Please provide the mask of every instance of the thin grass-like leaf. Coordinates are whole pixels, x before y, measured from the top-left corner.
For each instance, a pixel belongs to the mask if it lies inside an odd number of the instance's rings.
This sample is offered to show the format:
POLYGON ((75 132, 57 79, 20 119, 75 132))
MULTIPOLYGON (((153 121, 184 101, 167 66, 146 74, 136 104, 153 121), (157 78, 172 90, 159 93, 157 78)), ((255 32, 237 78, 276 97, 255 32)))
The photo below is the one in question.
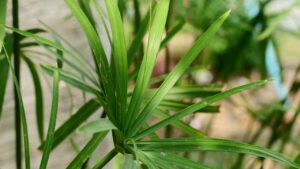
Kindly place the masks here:
MULTIPOLYGON (((170 73, 168 73, 152 78, 150 84, 154 84, 160 82, 161 82, 166 79, 169 74, 170 73)), ((197 66, 195 67, 190 67, 184 72, 187 73, 191 73, 197 71, 198 71, 204 68, 203 66, 197 66)))
POLYGON ((177 81, 183 74, 197 57, 204 47, 207 42, 217 31, 229 15, 231 11, 228 11, 223 15, 203 34, 201 36, 195 43, 195 44, 188 52, 180 61, 170 73, 167 77, 166 79, 145 107, 140 114, 132 127, 134 130, 129 134, 131 135, 135 134, 141 126, 148 118, 151 114, 151 113, 156 107, 168 92, 175 84, 177 81))
POLYGON ((108 130, 113 130, 117 129, 112 122, 107 119, 99 119, 87 123, 80 127, 78 130, 79 133, 88 134, 94 134, 99 132, 110 131, 108 130))
MULTIPOLYGON (((36 28, 30 28, 32 29, 27 29, 23 31, 33 34, 37 34, 41 33, 46 32, 44 29, 36 28)), ((22 41, 26 39, 27 37, 28 36, 24 36, 20 35, 20 39, 18 40, 22 41)))
POLYGON ((170 42, 175 35, 182 29, 185 24, 185 21, 184 20, 180 20, 182 21, 178 21, 180 22, 176 25, 174 27, 168 34, 161 43, 160 47, 161 49, 165 47, 168 43, 169 42, 170 42))
POLYGON ((124 32, 121 15, 118 8, 117 3, 117 1, 111 0, 105 0, 106 5, 112 33, 112 39, 113 61, 114 82, 116 85, 116 98, 117 100, 116 105, 116 109, 117 119, 120 124, 121 127, 124 126, 125 116, 126 111, 124 110, 127 110, 127 99, 128 77, 127 55, 126 50, 126 44, 124 32))
MULTIPOLYGON (((56 148, 60 143, 64 140, 72 133, 85 121, 94 113, 99 109, 101 105, 100 105, 96 99, 92 99, 90 100, 78 109, 78 111, 73 115, 56 130, 54 134, 54 138, 52 146, 52 149, 56 148)), ((38 148, 40 149, 44 149, 45 143, 44 143, 38 148)))
POLYGON ((142 150, 145 151, 168 152, 191 152, 200 151, 227 152, 240 153, 249 155, 253 155, 259 157, 267 158, 281 163, 290 166, 298 168, 300 167, 299 165, 291 161, 285 157, 281 154, 268 149, 256 146, 234 141, 221 139, 205 138, 180 138, 176 139, 165 139, 159 140, 145 141, 137 142, 137 146, 142 150))
POLYGON ((7 10, 6 12, 7 6, 7 0, 1 0, 0 3, 0 53, 1 53, 3 45, 3 41, 5 36, 5 27, 2 25, 5 25, 6 21, 6 14, 7 10))
POLYGON ((90 6, 90 2, 86 0, 77 0, 79 4, 80 7, 89 20, 91 24, 95 27, 95 20, 93 16, 92 10, 90 6))
MULTIPOLYGON (((4 52, 0 53, 0 89, 0 117, 1 119, 3 105, 4 101, 5 94, 6 90, 7 82, 8 82, 9 70, 9 63, 8 63, 4 52)), ((6 35, 5 42, 4 46, 5 48, 9 59, 10 59, 12 54, 12 50, 13 40, 11 35, 7 36, 6 35)), ((2 46, 1 47, 2 49, 2 46)))
MULTIPOLYGON (((67 57, 62 57, 64 56, 63 54, 64 52, 59 49, 53 50, 48 46, 40 44, 52 55, 49 56, 55 56, 56 61, 69 66, 71 68, 79 73, 80 75, 88 80, 90 80, 96 87, 99 84, 94 75, 95 75, 95 73, 93 69, 88 69, 88 68, 83 66, 83 64, 77 64, 77 63, 73 61, 68 59, 67 57)), ((62 44, 58 44, 59 46, 62 44)), ((78 61, 80 60, 75 59, 78 61)), ((55 43, 57 43, 56 41, 55 43)))
POLYGON ((128 50, 128 66, 130 66, 134 60, 135 57, 138 50, 139 50, 143 43, 143 39, 149 27, 150 17, 150 12, 148 12, 145 17, 141 23, 139 30, 138 30, 137 34, 133 40, 128 50))
POLYGON ((96 4, 98 3, 94 0, 91 0, 92 7, 93 6, 96 10, 96 11, 100 18, 101 23, 102 23, 105 30, 107 36, 110 43, 111 44, 112 44, 112 40, 108 26, 106 22, 105 23, 105 18, 102 10, 99 4, 96 4))
MULTIPOLYGON (((159 109, 166 110, 178 111, 186 108, 192 105, 194 103, 187 103, 179 101, 169 100, 163 100, 158 107, 159 109)), ((221 106, 208 106, 202 109, 196 111, 198 112, 202 112, 213 113, 218 113, 219 111, 219 107, 221 106)))
POLYGON ((139 169, 138 162, 134 160, 132 155, 128 154, 125 154, 125 155, 124 163, 122 169, 139 169))
POLYGON ((38 131, 40 142, 43 142, 44 138, 44 109, 43 94, 41 82, 38 73, 34 64, 28 57, 24 56, 23 57, 31 73, 34 85, 35 95, 36 104, 35 104, 37 124, 38 131))
POLYGON ((22 49, 30 47, 34 47, 39 46, 39 44, 35 42, 23 42, 21 43, 20 44, 20 48, 22 49))
MULTIPOLYGON (((204 137, 205 135, 204 133, 190 126, 182 121, 178 121, 180 120, 176 121, 175 121, 171 123, 172 126, 180 130, 186 134, 187 134, 194 137, 204 137)), ((155 110, 154 116, 155 116, 162 120, 167 118, 171 116, 159 110, 157 110, 156 112, 155 110)))
POLYGON ((6 59, 9 64, 11 71, 13 75, 13 79, 15 87, 16 92, 17 94, 17 98, 19 102, 20 107, 19 105, 21 116, 21 123, 23 131, 23 137, 25 157, 25 165, 26 169, 30 169, 30 153, 29 140, 27 123, 25 110, 23 101, 22 96, 20 89, 20 87, 18 83, 17 77, 16 77, 14 69, 7 52, 5 48, 4 47, 4 51, 6 58, 6 59))
POLYGON ((162 160, 167 163, 168 163, 169 166, 173 166, 174 165, 178 167, 182 167, 192 169, 211 169, 211 167, 209 167, 198 162, 193 161, 189 159, 181 157, 176 155, 170 154, 165 154, 165 155, 158 153, 147 153, 153 156, 152 157, 156 160, 162 160))
MULTIPOLYGON (((298 154, 294 160, 293 162, 299 165, 300 165, 300 154, 298 154)), ((294 167, 293 167, 289 167, 289 169, 298 169, 294 167)))
POLYGON ((55 71, 59 71, 61 76, 60 79, 65 82, 77 88, 86 92, 91 93, 97 95, 102 92, 99 91, 99 90, 85 83, 80 79, 76 77, 76 76, 69 72, 62 70, 55 68, 57 67, 49 66, 45 66, 41 65, 42 69, 48 74, 52 76, 53 76, 55 71))
POLYGON ((114 114, 115 110, 115 90, 114 83, 112 80, 112 75, 106 55, 104 51, 103 46, 96 31, 91 24, 88 19, 82 11, 79 6, 75 1, 76 0, 66 0, 66 2, 73 13, 77 19, 82 28, 85 33, 90 45, 90 47, 93 51, 93 53, 95 57, 96 65, 98 68, 100 74, 99 75, 99 79, 101 79, 100 83, 102 83, 104 90, 104 91, 107 95, 107 104, 110 106, 107 106, 106 112, 110 119, 114 124, 118 124, 116 122, 116 117, 114 114))
POLYGON ((102 66, 98 68, 101 70, 103 70, 103 72, 100 72, 107 78, 109 75, 109 66, 108 61, 101 42, 97 33, 92 24, 90 23, 88 18, 81 9, 79 5, 74 1, 76 0, 66 0, 66 2, 69 7, 72 11, 75 17, 76 17, 84 32, 85 33, 91 47, 96 58, 95 57, 97 64, 98 67, 100 63, 102 66))
POLYGON ((153 154, 155 153, 149 153, 144 151, 143 153, 147 156, 145 157, 147 157, 152 160, 156 162, 154 163, 158 168, 169 169, 174 169, 175 166, 172 165, 166 161, 161 158, 156 158, 153 154))
POLYGON ((115 157, 115 156, 119 153, 114 149, 112 150, 101 159, 101 160, 96 163, 96 165, 91 169, 102 169, 109 161, 115 157))
MULTIPOLYGON (((47 46, 51 46, 53 48, 60 50, 65 53, 66 53, 68 57, 72 58, 79 66, 75 65, 73 62, 69 62, 74 64, 70 64, 71 68, 72 67, 81 74, 85 76, 90 78, 93 82, 94 78, 91 77, 91 76, 94 72, 89 64, 87 64, 86 60, 81 59, 80 57, 76 56, 71 52, 59 44, 48 39, 40 36, 39 35, 24 31, 14 28, 6 26, 6 28, 7 28, 23 36, 32 38, 33 39, 37 42, 44 46, 48 51, 52 51, 48 49, 47 46)), ((57 55, 56 57, 56 52, 53 52, 54 55, 57 59, 58 57, 57 55)), ((65 62, 68 60, 66 59, 62 60, 65 62)))
POLYGON ((58 108, 59 98, 59 71, 55 71, 54 73, 53 80, 53 87, 52 102, 51 113, 50 118, 47 135, 45 143, 45 145, 41 162, 40 167, 40 169, 46 169, 47 167, 48 162, 50 154, 52 149, 54 138, 55 129, 57 117, 58 108))
POLYGON ((142 152, 144 151, 138 150, 136 153, 139 157, 142 162, 150 169, 157 169, 160 168, 156 166, 154 161, 153 161, 142 152))
MULTIPOLYGON (((162 99, 167 100, 175 100, 179 101, 185 98, 193 98, 191 99, 198 98, 202 98, 217 94, 218 93, 220 93, 223 87, 223 85, 208 85, 204 86, 190 86, 174 87, 168 91, 168 92, 164 98, 162 99)), ((151 99, 153 96, 157 91, 157 89, 151 89, 146 91, 146 96, 144 97, 151 99)))
POLYGON ((42 25, 46 28, 47 32, 48 32, 54 37, 55 37, 65 44, 80 57, 81 57, 82 60, 85 60, 86 63, 91 66, 91 63, 90 65, 88 59, 84 56, 83 55, 80 51, 76 48, 67 40, 57 32, 50 27, 50 26, 45 23, 41 21, 40 21, 42 25))
POLYGON ((164 30, 167 18, 169 6, 169 0, 161 0, 157 2, 155 13, 149 33, 149 39, 147 49, 146 47, 145 55, 142 62, 135 87, 133 93, 128 109, 128 116, 126 119, 125 132, 125 136, 132 131, 128 131, 131 125, 134 121, 137 116, 145 94, 145 92, 149 84, 149 83, 156 59, 160 44, 164 30))
POLYGON ((80 168, 83 164, 91 155, 102 141, 107 134, 109 132, 102 132, 95 134, 92 138, 87 144, 75 158, 68 166, 67 169, 76 169, 80 168))
POLYGON ((142 138, 142 137, 147 135, 158 130, 159 129, 167 125, 176 120, 178 120, 189 114, 214 103, 224 99, 228 97, 246 90, 264 85, 269 82, 267 81, 269 80, 264 80, 260 81, 248 84, 234 88, 231 89, 221 93, 206 98, 201 101, 190 106, 185 109, 180 111, 166 119, 154 125, 143 131, 135 136, 133 137, 136 139, 142 138))

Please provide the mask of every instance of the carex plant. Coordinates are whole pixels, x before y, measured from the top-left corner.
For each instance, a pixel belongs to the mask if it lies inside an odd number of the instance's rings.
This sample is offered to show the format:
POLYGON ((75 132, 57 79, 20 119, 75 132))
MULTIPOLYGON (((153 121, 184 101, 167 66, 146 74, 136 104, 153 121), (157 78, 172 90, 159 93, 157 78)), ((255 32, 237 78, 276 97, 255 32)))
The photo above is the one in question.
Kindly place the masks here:
MULTIPOLYGON (((10 27, 6 28, 32 40, 32 44, 24 46, 41 46, 59 63, 55 65, 42 65, 42 70, 53 77, 53 90, 51 114, 47 134, 38 148, 44 152, 39 168, 46 168, 52 150, 77 130, 81 132, 93 134, 91 139, 69 164, 66 168, 83 168, 93 164, 92 168, 102 168, 119 153, 125 157, 123 168, 211 168, 206 165, 181 156, 181 152, 204 152, 208 151, 240 153, 270 159, 295 168, 300 168, 298 164, 288 159, 281 154, 265 148, 230 140, 207 138, 204 133, 183 122, 182 118, 194 113, 203 112, 209 112, 213 113, 218 111, 218 107, 215 103, 223 99, 246 90, 264 85, 269 81, 264 80, 222 91, 222 85, 216 84, 202 86, 190 85, 181 86, 176 84, 183 75, 191 71, 191 65, 198 56, 208 42, 215 34, 229 15, 230 11, 226 12, 220 17, 196 40, 194 44, 169 73, 157 78, 152 78, 151 76, 161 44, 172 37, 163 37, 168 16, 168 12, 170 5, 170 0, 152 1, 151 7, 141 23, 132 41, 129 46, 124 31, 122 16, 119 10, 117 1, 111 0, 104 0, 109 24, 105 20, 105 13, 95 0, 85 1, 66 0, 67 4, 76 18, 86 36, 93 58, 93 63, 55 32, 47 27, 48 32, 55 36, 56 40, 51 40, 38 35, 39 31, 34 30, 26 31, 10 27), (59 97, 59 81, 63 81, 85 93, 90 93, 93 97, 83 105, 67 120, 56 130, 56 118, 58 111, 59 97), (103 140, 111 135, 113 139, 114 148, 101 159, 94 163, 90 163, 90 157, 103 140), (186 137, 174 138, 162 138, 157 135, 159 130, 164 128, 171 125, 185 133, 186 137), (104 49, 99 31, 99 22, 105 28, 111 49, 111 53, 106 53, 104 49), (148 32, 148 36, 140 66, 132 66, 136 54, 143 46, 143 40, 148 32), (103 108, 102 116, 91 121, 87 119, 101 107, 103 108), (150 123, 153 116, 160 120, 154 124, 150 123), (149 87, 152 83, 160 82, 159 87, 149 87), (186 102, 186 99, 193 100, 197 98, 197 102, 186 102)), ((19 102, 21 103, 21 121, 23 129, 26 168, 30 168, 29 138, 27 130, 26 117, 18 84, 15 79, 19 102)), ((2 52, 6 59, 7 64, 14 70, 9 57, 9 51, 4 45, 2 52)), ((1 25, 1 36, 4 35, 5 26, 1 25)))

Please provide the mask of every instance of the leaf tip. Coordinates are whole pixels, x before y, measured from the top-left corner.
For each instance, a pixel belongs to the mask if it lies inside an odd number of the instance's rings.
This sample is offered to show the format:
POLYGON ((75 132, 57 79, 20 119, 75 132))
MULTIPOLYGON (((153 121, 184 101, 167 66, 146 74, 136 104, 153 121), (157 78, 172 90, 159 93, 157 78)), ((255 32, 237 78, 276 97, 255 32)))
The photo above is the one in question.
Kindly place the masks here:
POLYGON ((227 19, 231 13, 232 10, 230 8, 228 11, 223 14, 222 18, 227 19))

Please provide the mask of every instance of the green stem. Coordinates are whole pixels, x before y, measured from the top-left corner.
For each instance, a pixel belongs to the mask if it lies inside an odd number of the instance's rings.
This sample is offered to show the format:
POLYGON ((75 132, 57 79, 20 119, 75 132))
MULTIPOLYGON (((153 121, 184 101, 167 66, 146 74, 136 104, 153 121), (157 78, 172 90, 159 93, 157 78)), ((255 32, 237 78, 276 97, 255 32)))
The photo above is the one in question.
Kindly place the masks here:
MULTIPOLYGON (((15 114, 15 125, 16 145, 16 167, 17 169, 21 169, 22 167, 22 148, 21 123, 20 108, 20 104, 18 98, 16 86, 14 88, 15 114)), ((14 66, 17 83, 20 84, 20 53, 19 36, 15 31, 13 34, 14 42, 13 42, 14 62, 14 66)), ((18 29, 19 27, 19 21, 18 0, 13 0, 12 3, 13 26, 13 27, 18 29)))
POLYGON ((140 27, 141 21, 140 5, 138 1, 139 0, 134 0, 134 8, 135 12, 134 19, 134 27, 135 25, 134 30, 134 32, 137 34, 140 27))
MULTIPOLYGON (((173 6, 174 2, 175 1, 171 0, 168 13, 168 18, 166 24, 166 33, 169 34, 170 30, 170 23, 173 11, 173 6)), ((168 73, 169 71, 171 57, 170 54, 170 50, 168 45, 167 44, 165 48, 166 52, 165 69, 165 73, 168 73)))
POLYGON ((94 169, 102 169, 109 161, 115 157, 118 153, 114 148, 113 150, 112 150, 99 161, 97 163, 93 168, 94 169))
MULTIPOLYGON (((165 60, 165 72, 163 73, 169 73, 170 63, 171 58, 170 54, 170 50, 168 45, 166 45, 165 48, 166 53, 165 60)), ((166 25, 165 29, 168 36, 170 29, 170 22, 172 13, 173 5, 173 1, 171 0, 170 7, 169 5, 168 18, 166 24, 166 25)), ((165 135, 166 138, 168 138, 172 136, 173 128, 171 125, 167 125, 169 126, 166 126, 165 135)))

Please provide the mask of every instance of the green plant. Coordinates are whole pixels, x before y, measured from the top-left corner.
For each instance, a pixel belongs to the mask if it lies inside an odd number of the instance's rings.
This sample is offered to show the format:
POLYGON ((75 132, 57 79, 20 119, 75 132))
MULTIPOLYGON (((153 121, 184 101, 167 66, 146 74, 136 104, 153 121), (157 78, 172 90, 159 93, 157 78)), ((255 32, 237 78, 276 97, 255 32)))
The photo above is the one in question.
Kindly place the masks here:
MULTIPOLYGON (((210 167, 180 156, 179 152, 205 151, 243 153, 277 161, 292 167, 300 168, 298 164, 287 159, 282 155, 271 150, 256 146, 229 140, 209 138, 204 137, 204 133, 193 128, 182 121, 183 117, 196 112, 208 111, 215 112, 218 108, 215 103, 228 97, 246 90, 265 85, 269 80, 258 81, 221 92, 222 85, 192 86, 175 86, 177 82, 184 74, 188 74, 190 66, 208 42, 216 33, 231 12, 226 12, 209 27, 196 41, 192 48, 186 53, 175 67, 167 74, 158 80, 163 83, 158 87, 149 89, 149 85, 158 79, 151 78, 157 55, 161 47, 162 39, 168 16, 170 0, 160 0, 154 2, 138 31, 134 41, 127 51, 126 41, 121 14, 116 1, 105 0, 110 26, 111 35, 107 32, 112 50, 111 61, 105 52, 93 16, 89 9, 90 5, 97 9, 98 15, 103 16, 101 9, 96 2, 92 0, 90 4, 83 3, 86 1, 65 0, 81 26, 88 40, 94 61, 94 69, 84 56, 65 48, 62 43, 45 38, 32 31, 23 31, 16 28, 6 27, 24 37, 29 37, 34 40, 36 44, 44 47, 57 62, 57 66, 43 65, 42 68, 45 72, 54 77, 53 84, 53 94, 51 116, 47 136, 39 148, 43 151, 43 155, 40 168, 47 168, 47 164, 51 151, 77 129, 81 132, 93 134, 92 138, 70 163, 67 168, 80 168, 89 164, 89 158, 104 138, 111 132, 114 143, 114 149, 93 165, 93 168, 101 168, 118 154, 124 154, 124 168, 210 168, 210 167), (86 103, 60 127, 55 131, 59 89, 59 79, 87 93, 92 94, 93 98, 86 103), (181 138, 159 138, 156 132, 168 125, 172 125, 191 137, 181 138), (132 72, 129 68, 142 43, 147 29, 149 29, 149 37, 140 66, 136 66, 132 72), (101 118, 88 122, 78 129, 79 125, 83 124, 99 107, 103 107, 103 114, 101 118), (152 115, 162 119, 155 124, 149 124, 149 120, 152 115), (185 99, 194 99, 199 97, 202 101, 185 103, 185 99), (174 114, 165 113, 166 110, 175 110, 174 114)), ((21 110, 24 139, 26 169, 30 167, 30 160, 25 111, 21 103, 21 110)), ((16 77, 15 83, 20 104, 22 100, 16 77)), ((12 69, 9 57, 9 50, 5 48, 4 53, 12 69)), ((25 60, 28 59, 24 50, 25 60)), ((50 30, 50 33, 57 35, 50 30)), ((102 22, 107 28, 106 23, 102 22)))
MULTIPOLYGON (((20 94, 18 87, 20 83, 20 38, 19 34, 15 33, 5 35, 5 32, 3 28, 1 28, 0 33, 0 52, 2 57, 0 59, 0 69, 1 73, 0 82, 1 89, 0 90, 1 97, 0 102, 0 117, 2 113, 2 109, 5 93, 6 85, 8 80, 9 70, 9 65, 5 57, 5 53, 7 54, 7 58, 10 59, 12 54, 14 60, 13 65, 14 63, 14 70, 15 74, 14 79, 15 84, 14 89, 15 116, 15 127, 16 145, 15 143, 16 149, 16 164, 17 168, 22 168, 22 134, 21 136, 22 130, 21 123, 26 124, 24 112, 20 98, 19 94, 20 94), (7 51, 1 51, 4 45, 7 51)), ((19 28, 19 11, 18 0, 12 0, 12 16, 13 27, 19 28)), ((0 20, 0 24, 5 24, 6 16, 7 1, 5 0, 0 3, 1 9, 0 20)), ((24 144, 28 146, 28 139, 26 135, 27 132, 23 125, 24 133, 24 144)), ((25 152, 27 156, 29 153, 27 147, 25 147, 25 152)))
POLYGON ((190 25, 198 31, 203 31, 213 22, 215 18, 228 8, 234 8, 231 16, 214 38, 215 43, 208 46, 206 52, 202 54, 202 58, 199 62, 199 64, 207 64, 212 67, 212 71, 214 72, 215 79, 227 80, 234 76, 246 76, 253 72, 248 70, 258 70, 261 78, 266 78, 267 74, 266 53, 268 42, 280 43, 281 40, 278 35, 278 32, 286 32, 289 34, 296 34, 297 30, 288 30, 280 25, 298 5, 299 1, 295 0, 287 7, 280 10, 272 11, 272 5, 277 2, 269 0, 230 0, 226 1, 220 0, 213 0, 209 1, 201 0, 191 0, 185 1, 181 0, 177 0, 173 7, 175 11, 170 19, 174 24, 178 21, 184 21, 186 25, 190 25))

